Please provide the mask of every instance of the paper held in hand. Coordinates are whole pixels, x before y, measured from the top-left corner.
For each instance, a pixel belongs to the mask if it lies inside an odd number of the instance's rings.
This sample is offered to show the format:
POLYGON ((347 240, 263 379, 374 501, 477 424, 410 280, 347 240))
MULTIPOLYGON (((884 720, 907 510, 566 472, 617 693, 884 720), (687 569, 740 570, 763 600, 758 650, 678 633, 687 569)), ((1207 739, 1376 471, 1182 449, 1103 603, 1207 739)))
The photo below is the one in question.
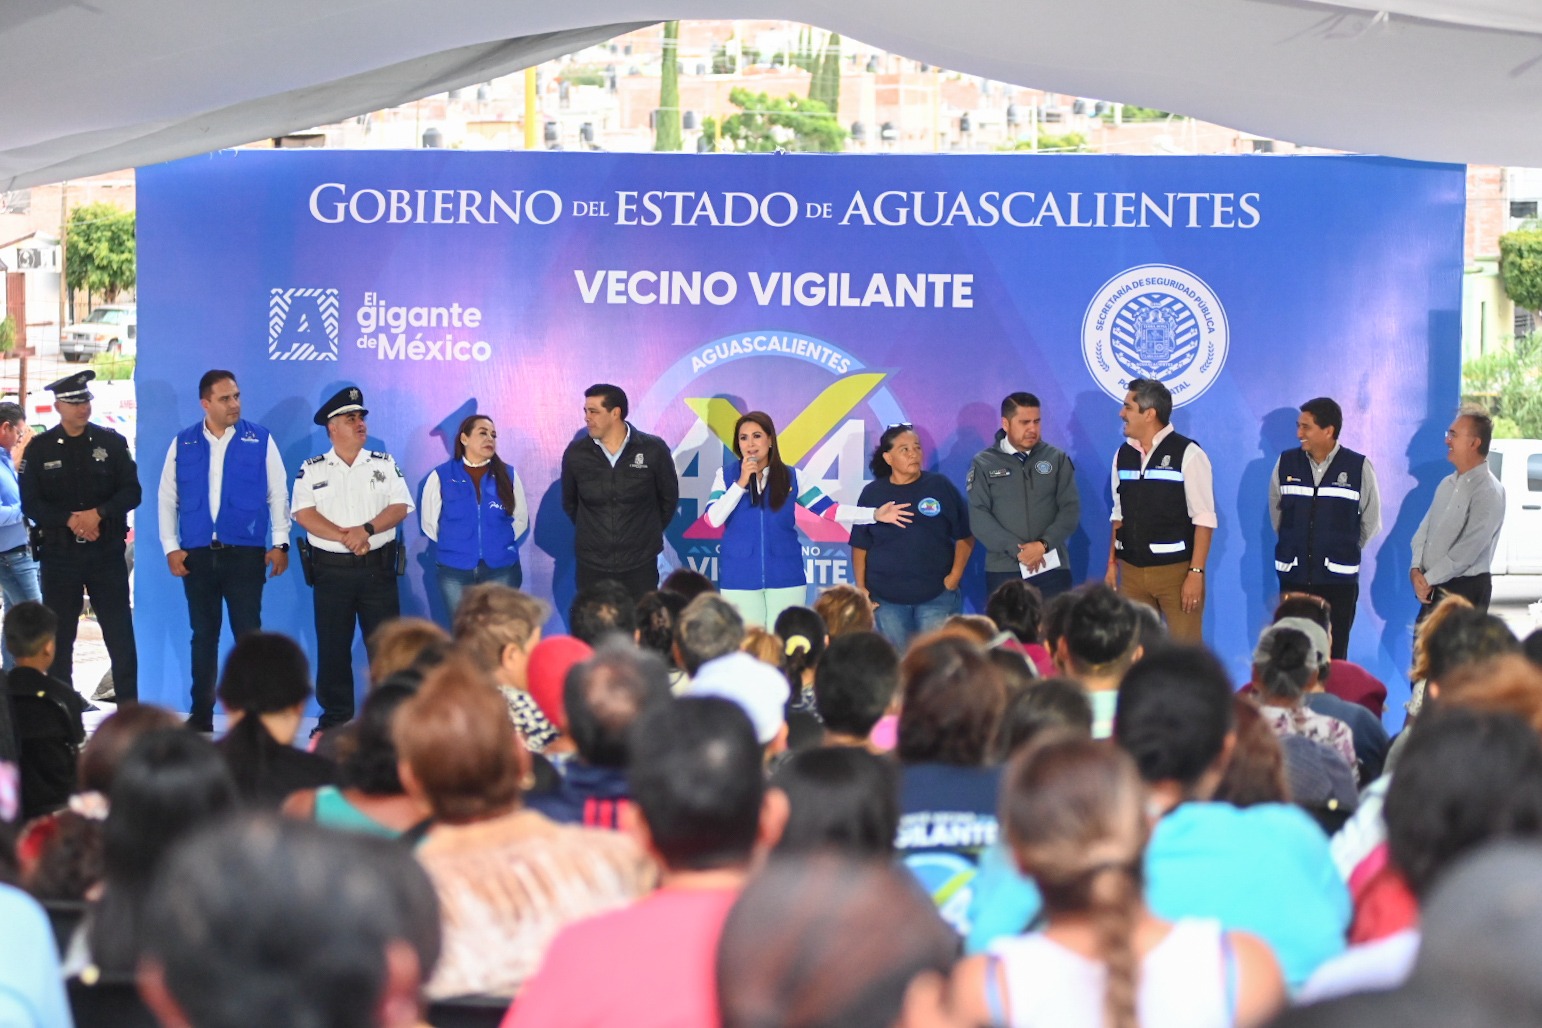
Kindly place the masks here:
POLYGON ((1062 566, 1056 550, 1052 549, 1046 551, 1045 558, 1036 569, 1031 569, 1026 564, 1019 562, 1020 571, 1023 578, 1030 578, 1051 570, 1057 569, 1062 566))

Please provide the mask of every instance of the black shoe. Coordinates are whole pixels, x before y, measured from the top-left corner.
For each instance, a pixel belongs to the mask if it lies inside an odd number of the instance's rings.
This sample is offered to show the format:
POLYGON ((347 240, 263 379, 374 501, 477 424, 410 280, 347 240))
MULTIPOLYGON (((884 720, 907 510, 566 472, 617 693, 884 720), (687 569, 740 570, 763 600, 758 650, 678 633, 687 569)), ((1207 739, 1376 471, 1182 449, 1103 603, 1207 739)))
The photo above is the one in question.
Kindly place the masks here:
POLYGON ((184 722, 184 727, 203 734, 213 734, 214 729, 212 722, 212 717, 200 717, 196 715, 189 715, 184 722))

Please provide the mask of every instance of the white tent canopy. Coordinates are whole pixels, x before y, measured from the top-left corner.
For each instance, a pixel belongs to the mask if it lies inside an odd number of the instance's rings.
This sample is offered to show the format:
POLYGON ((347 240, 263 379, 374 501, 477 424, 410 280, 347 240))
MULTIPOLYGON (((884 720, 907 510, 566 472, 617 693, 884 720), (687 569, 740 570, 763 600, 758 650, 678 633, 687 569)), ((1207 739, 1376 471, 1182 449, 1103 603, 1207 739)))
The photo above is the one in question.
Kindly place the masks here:
POLYGON ((10 89, 0 112, 0 188, 17 188, 185 156, 335 121, 508 73, 664 18, 778 18, 813 23, 931 64, 1019 84, 1177 111, 1261 135, 1317 146, 1441 161, 1542 166, 1542 133, 1527 130, 1542 105, 1542 5, 1533 0, 959 0, 947 4, 860 0, 831 5, 801 0, 676 0, 668 6, 634 0, 567 0, 552 5, 489 0, 277 0, 191 4, 178 0, 9 0, 0 7, 0 53, 10 89))

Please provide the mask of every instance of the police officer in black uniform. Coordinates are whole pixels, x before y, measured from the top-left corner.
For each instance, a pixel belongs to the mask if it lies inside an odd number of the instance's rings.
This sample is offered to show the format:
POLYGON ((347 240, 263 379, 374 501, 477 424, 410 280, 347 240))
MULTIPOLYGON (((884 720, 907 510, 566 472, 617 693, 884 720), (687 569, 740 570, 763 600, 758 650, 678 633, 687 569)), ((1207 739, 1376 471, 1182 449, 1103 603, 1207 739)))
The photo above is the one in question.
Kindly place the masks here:
POLYGON ((83 605, 83 593, 88 591, 110 658, 117 702, 137 702, 137 653, 133 628, 125 542, 129 513, 141 503, 141 489, 127 440, 115 431, 90 423, 92 394, 86 386, 96 373, 87 369, 49 384, 61 422, 57 426, 34 437, 25 449, 19 472, 22 510, 34 525, 33 538, 39 564, 43 601, 59 618, 55 659, 49 674, 67 683, 72 682, 72 653, 83 605))

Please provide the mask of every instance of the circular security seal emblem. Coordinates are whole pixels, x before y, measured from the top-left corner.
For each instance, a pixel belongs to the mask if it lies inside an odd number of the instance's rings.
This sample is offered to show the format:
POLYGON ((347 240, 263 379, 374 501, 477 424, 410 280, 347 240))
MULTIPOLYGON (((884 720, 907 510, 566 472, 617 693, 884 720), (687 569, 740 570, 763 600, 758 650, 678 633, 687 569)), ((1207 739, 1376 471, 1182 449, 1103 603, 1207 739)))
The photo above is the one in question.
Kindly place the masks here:
POLYGON ((1046 460, 1041 460, 1035 463, 1034 468, 1035 472, 1041 475, 1047 475, 1051 473, 1053 469, 1052 464, 1046 460))
POLYGON ((925 516, 930 517, 937 517, 941 512, 941 504, 935 497, 926 497, 917 504, 918 511, 925 516))
POLYGON ((1223 368, 1229 347, 1229 329, 1225 310, 1213 290, 1198 275, 1173 265, 1151 264, 1131 268, 1107 280, 1087 307, 1082 326, 1082 347, 1085 363, 1096 383, 1113 398, 1123 401, 1130 379, 1147 378, 1162 381, 1172 393, 1174 406, 1182 406, 1199 398, 1214 382, 1223 368))

